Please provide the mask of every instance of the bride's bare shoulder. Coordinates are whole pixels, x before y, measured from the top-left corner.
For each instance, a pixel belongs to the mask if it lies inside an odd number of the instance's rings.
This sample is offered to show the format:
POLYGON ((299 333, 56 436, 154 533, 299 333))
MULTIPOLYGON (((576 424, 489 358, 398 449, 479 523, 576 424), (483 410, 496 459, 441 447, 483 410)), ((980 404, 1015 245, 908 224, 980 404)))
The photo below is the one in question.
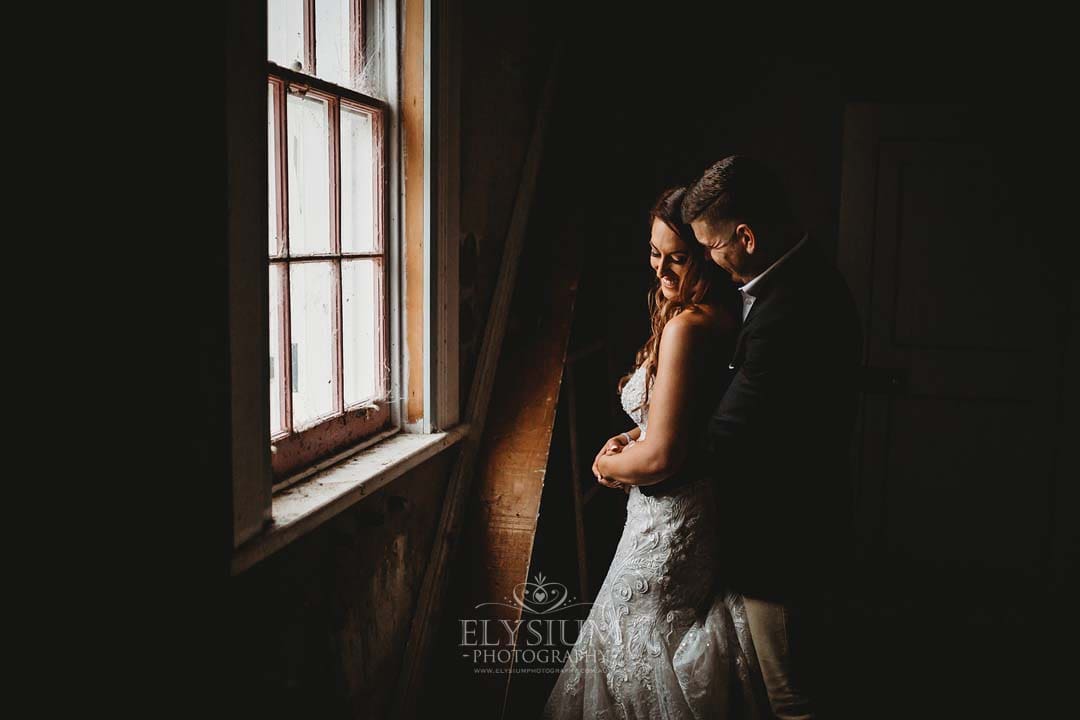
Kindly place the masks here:
POLYGON ((716 334, 724 335, 733 332, 736 327, 734 316, 721 305, 707 305, 703 304, 681 312, 670 320, 665 328, 665 332, 674 326, 678 334, 687 334, 694 336, 701 334, 707 335, 716 334))
POLYGON ((699 307, 692 310, 685 310, 670 319, 664 327, 660 342, 662 355, 664 347, 676 352, 677 347, 695 354, 714 344, 717 338, 725 334, 722 309, 705 309, 699 307))

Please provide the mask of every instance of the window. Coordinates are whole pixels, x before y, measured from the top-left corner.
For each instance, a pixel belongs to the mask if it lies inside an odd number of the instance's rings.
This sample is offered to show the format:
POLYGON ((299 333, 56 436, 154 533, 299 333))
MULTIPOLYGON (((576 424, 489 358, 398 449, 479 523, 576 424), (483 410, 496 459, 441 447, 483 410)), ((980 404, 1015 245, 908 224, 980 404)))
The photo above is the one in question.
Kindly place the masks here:
POLYGON ((378 4, 355 0, 270 0, 268 7, 268 115, 269 239, 267 256, 269 273, 270 435, 274 481, 280 481, 336 451, 387 428, 391 421, 389 401, 390 378, 388 277, 386 212, 388 189, 386 166, 387 104, 380 94, 379 53, 364 54, 378 43, 365 41, 364 30, 380 24, 372 11, 378 4))
POLYGON ((459 422, 457 313, 459 172, 459 11, 446 0, 401 3, 397 0, 258 0, 230 3, 226 57, 226 134, 229 307, 229 388, 233 546, 233 572, 241 572, 466 436, 469 426, 459 422))

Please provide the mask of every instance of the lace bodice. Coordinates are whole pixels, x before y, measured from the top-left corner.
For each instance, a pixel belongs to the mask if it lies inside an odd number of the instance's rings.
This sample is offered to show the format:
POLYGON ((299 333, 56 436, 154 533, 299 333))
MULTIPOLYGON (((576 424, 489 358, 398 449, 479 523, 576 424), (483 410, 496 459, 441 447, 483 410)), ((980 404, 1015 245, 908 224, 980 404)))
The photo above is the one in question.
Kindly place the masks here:
POLYGON ((648 411, 646 401, 646 385, 647 369, 644 363, 637 367, 623 388, 621 395, 621 404, 624 410, 641 429, 640 439, 645 439, 648 411))

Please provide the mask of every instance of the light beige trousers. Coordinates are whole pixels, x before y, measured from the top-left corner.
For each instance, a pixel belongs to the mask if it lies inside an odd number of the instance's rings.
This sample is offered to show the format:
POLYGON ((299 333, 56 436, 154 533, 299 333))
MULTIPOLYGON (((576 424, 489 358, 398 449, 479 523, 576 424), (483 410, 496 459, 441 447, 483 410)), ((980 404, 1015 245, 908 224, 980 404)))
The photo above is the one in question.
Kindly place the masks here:
POLYGON ((811 635, 809 624, 814 620, 813 613, 795 606, 744 596, 744 603, 748 623, 772 710, 779 720, 818 720, 818 710, 807 684, 808 663, 814 660, 809 656, 814 650, 809 644, 811 635))

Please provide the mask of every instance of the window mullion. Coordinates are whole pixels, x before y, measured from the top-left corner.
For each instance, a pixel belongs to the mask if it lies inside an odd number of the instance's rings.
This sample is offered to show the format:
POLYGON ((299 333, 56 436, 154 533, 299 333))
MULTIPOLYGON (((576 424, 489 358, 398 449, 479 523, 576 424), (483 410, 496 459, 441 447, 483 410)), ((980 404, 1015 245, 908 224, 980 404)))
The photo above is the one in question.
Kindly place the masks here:
POLYGON ((389 269, 387 239, 390 196, 387 190, 387 171, 389 167, 389 144, 385 138, 386 116, 384 111, 378 110, 372 114, 373 122, 373 134, 375 146, 372 156, 376 164, 376 176, 373 190, 376 195, 373 205, 377 214, 376 227, 376 248, 384 255, 378 260, 379 275, 380 311, 377 320, 379 349, 378 358, 378 386, 377 391, 380 398, 386 398, 390 395, 392 383, 391 354, 390 338, 391 332, 390 321, 392 308, 390 293, 391 283, 388 275, 389 269))
POLYGON ((340 133, 340 99, 331 97, 328 102, 328 116, 330 125, 328 135, 330 177, 329 182, 330 187, 331 239, 331 255, 340 256, 342 252, 341 231, 341 218, 340 179, 341 175, 340 150, 341 146, 340 133))
POLYGON ((288 97, 285 83, 280 83, 278 91, 277 114, 276 118, 279 166, 278 174, 279 202, 279 215, 281 219, 283 251, 286 260, 282 265, 280 314, 282 326, 281 352, 284 396, 282 404, 284 415, 284 432, 291 433, 293 429, 292 384, 292 368, 293 364, 291 336, 291 276, 289 258, 291 251, 289 220, 289 209, 287 119, 287 103, 288 97))
POLYGON ((329 110, 330 127, 329 132, 331 224, 331 251, 337 258, 334 262, 334 280, 332 290, 333 305, 332 316, 334 325, 332 335, 334 339, 332 380, 332 392, 335 404, 335 413, 342 413, 344 406, 343 356, 342 283, 343 262, 340 256, 342 248, 341 229, 341 173, 340 150, 341 146, 340 133, 340 101, 336 97, 330 101, 329 110))
POLYGON ((315 25, 315 0, 305 0, 304 19, 304 60, 305 70, 312 76, 316 76, 317 69, 315 63, 316 52, 315 25))
POLYGON ((358 87, 363 69, 365 50, 364 37, 365 27, 364 20, 365 4, 364 0, 353 0, 350 4, 350 12, 351 20, 350 24, 351 72, 350 84, 354 87, 358 87))

